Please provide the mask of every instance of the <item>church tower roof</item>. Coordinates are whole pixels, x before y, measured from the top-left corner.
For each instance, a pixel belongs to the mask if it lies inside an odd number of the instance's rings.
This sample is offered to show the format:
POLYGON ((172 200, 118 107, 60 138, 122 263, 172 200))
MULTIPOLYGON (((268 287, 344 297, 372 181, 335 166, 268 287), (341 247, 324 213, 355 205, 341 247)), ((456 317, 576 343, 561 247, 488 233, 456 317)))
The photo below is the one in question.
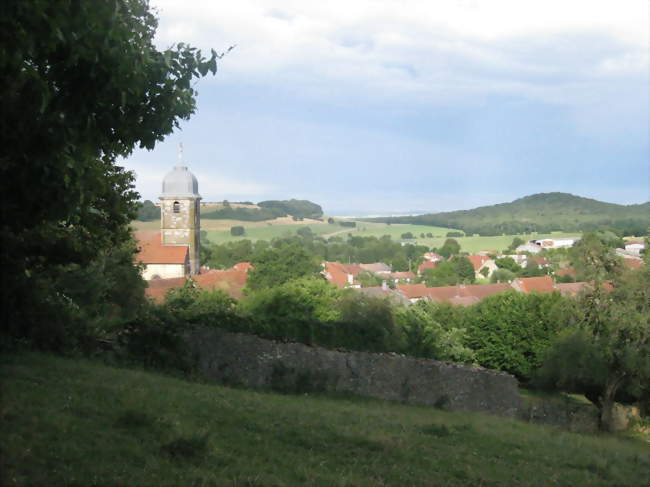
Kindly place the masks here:
POLYGON ((173 170, 164 177, 162 187, 162 198, 172 198, 174 197, 185 198, 189 197, 194 198, 200 198, 198 191, 198 182, 196 177, 190 172, 186 166, 175 166, 173 170))
POLYGON ((183 165, 183 146, 180 142, 178 150, 178 165, 164 177, 163 182, 161 198, 201 198, 198 192, 198 182, 195 176, 188 170, 187 166, 183 165))

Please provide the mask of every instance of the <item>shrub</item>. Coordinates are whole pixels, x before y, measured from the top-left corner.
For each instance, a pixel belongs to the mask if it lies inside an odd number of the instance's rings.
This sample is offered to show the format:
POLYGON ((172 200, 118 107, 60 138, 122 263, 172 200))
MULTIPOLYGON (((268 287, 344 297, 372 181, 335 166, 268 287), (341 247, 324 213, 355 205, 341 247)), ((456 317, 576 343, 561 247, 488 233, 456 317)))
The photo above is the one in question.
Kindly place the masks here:
POLYGON ((230 232, 232 236, 243 236, 245 233, 245 228, 242 226, 233 226, 232 228, 231 226, 230 232))

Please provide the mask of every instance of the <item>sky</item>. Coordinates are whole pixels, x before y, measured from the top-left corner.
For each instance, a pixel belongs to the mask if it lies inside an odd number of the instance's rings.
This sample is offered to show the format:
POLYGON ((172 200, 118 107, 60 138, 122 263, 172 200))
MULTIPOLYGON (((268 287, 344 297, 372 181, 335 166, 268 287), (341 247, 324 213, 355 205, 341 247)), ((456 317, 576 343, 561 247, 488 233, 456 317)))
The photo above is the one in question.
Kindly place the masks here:
POLYGON ((391 214, 448 211, 511 201, 530 194, 559 191, 621 204, 650 201, 650 16, 648 0, 504 0, 386 1, 382 0, 274 1, 150 0, 160 20, 155 44, 162 50, 182 41, 209 52, 237 45, 219 62, 217 74, 197 81, 197 113, 152 151, 138 150, 120 163, 137 174, 136 187, 144 200, 158 198, 163 176, 177 164, 177 147, 182 141, 184 163, 197 176, 203 201, 254 201, 296 198, 317 202, 331 215, 391 214))

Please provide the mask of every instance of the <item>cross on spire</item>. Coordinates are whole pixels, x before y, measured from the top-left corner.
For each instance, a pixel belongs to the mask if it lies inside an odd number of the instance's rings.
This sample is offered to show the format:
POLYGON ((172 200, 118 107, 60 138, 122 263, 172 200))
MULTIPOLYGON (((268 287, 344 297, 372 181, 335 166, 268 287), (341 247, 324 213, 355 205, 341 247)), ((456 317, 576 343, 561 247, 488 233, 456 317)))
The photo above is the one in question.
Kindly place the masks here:
POLYGON ((180 142, 178 148, 178 165, 181 166, 183 165, 183 144, 184 143, 180 142))

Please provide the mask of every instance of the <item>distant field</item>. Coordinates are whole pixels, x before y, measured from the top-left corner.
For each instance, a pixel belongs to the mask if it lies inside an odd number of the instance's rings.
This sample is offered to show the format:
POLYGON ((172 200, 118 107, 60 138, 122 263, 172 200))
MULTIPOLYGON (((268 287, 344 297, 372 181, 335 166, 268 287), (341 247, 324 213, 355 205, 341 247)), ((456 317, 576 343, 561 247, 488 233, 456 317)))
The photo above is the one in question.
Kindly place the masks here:
MULTIPOLYGON (((410 231, 416 238, 416 243, 430 247, 441 247, 446 239, 446 234, 455 229, 422 225, 357 222, 357 228, 344 228, 337 224, 294 222, 289 218, 268 222, 246 222, 230 220, 201 220, 202 230, 206 230, 210 243, 221 243, 243 239, 258 240, 270 240, 277 237, 292 235, 301 227, 308 226, 313 232, 326 238, 334 235, 345 237, 349 234, 361 236, 374 236, 378 238, 388 234, 395 240, 401 240, 401 235, 410 231), (246 235, 242 237, 234 237, 230 235, 230 227, 240 225, 246 228, 246 235), (423 234, 431 233, 434 237, 430 238, 419 238, 423 234)), ((510 234, 505 236, 488 236, 456 237, 462 251, 472 253, 484 250, 490 250, 501 251, 508 247, 515 236, 510 234)), ((517 236, 525 240, 544 238, 570 238, 579 237, 580 233, 553 232, 549 234, 530 234, 517 236)), ((138 230, 160 229, 160 220, 151 222, 133 222, 132 225, 138 230)))
POLYGON ((110 367, 88 361, 32 353, 19 356, 3 354, 0 363, 3 380, 2 420, 0 424, 1 484, 29 486, 100 485, 176 486, 197 485, 260 486, 507 486, 646 486, 650 475, 649 445, 643 438, 619 435, 586 435, 479 414, 447 412, 435 409, 367 399, 306 394, 284 395, 190 382, 140 370, 110 367))

